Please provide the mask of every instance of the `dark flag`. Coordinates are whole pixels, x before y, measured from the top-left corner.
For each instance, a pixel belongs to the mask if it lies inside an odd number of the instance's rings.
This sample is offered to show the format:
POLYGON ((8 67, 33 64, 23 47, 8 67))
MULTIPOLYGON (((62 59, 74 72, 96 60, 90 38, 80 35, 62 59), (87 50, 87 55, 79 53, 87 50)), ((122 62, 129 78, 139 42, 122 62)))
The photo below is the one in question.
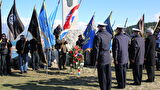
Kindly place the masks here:
POLYGON ((45 57, 43 51, 41 40, 39 26, 38 22, 36 9, 34 8, 31 19, 28 30, 32 35, 34 39, 35 38, 37 40, 39 45, 38 46, 38 53, 40 57, 41 62, 46 63, 45 57))
POLYGON ((31 19, 28 30, 32 35, 33 37, 39 41, 41 40, 40 35, 39 26, 38 22, 36 9, 34 8, 31 19))
POLYGON ((160 31, 160 16, 159 19, 155 27, 154 28, 154 35, 158 36, 158 35, 160 31))
POLYGON ((2 33, 2 25, 1 14, 1 10, 2 0, 0 3, 0 37, 2 33))
POLYGON ((19 34, 23 32, 24 28, 24 26, 19 17, 16 7, 15 0, 14 1, 14 3, 11 9, 7 18, 7 23, 10 30, 14 38, 15 40, 19 34))
POLYGON ((143 15, 140 19, 137 24, 137 28, 141 30, 141 33, 143 37, 144 31, 144 13, 143 15))

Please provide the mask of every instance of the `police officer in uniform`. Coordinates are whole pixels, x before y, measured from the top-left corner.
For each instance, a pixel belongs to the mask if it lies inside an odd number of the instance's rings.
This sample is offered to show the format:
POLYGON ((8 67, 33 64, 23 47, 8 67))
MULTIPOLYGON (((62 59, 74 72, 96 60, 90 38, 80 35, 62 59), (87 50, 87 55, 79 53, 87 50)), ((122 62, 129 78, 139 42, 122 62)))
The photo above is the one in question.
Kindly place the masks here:
POLYGON ((146 82, 154 82, 155 78, 155 62, 156 64, 155 55, 156 41, 156 39, 154 35, 153 36, 154 31, 151 29, 149 29, 146 31, 147 37, 145 41, 145 65, 147 73, 148 79, 147 78, 146 82))
POLYGON ((98 24, 98 28, 99 30, 96 35, 95 38, 93 52, 94 50, 94 54, 95 58, 94 56, 95 61, 97 61, 97 63, 98 77, 100 88, 102 90, 110 90, 111 88, 111 58, 109 50, 110 40, 111 42, 112 35, 110 34, 106 31, 106 26, 108 25, 101 23, 103 24, 98 24))
POLYGON ((123 31, 123 27, 117 27, 117 34, 114 38, 113 40, 112 49, 114 61, 115 67, 116 77, 118 84, 118 86, 117 87, 122 89, 125 88, 126 82, 126 72, 127 64, 129 59, 128 52, 128 47, 130 40, 128 36, 124 35, 123 31))
POLYGON ((135 28, 131 29, 133 30, 133 33, 134 35, 131 41, 131 44, 129 50, 130 48, 130 59, 133 71, 133 75, 134 81, 133 85, 141 85, 142 77, 143 65, 144 61, 145 47, 145 43, 143 38, 141 37, 140 32, 141 30, 135 28))

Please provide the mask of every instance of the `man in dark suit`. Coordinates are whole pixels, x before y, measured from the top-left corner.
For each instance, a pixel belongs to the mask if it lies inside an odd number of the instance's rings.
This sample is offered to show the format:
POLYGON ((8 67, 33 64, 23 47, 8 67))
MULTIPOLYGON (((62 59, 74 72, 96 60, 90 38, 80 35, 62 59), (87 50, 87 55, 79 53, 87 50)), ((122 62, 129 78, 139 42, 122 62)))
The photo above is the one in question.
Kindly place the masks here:
POLYGON ((106 29, 106 24, 101 23, 103 24, 98 24, 98 28, 99 30, 96 35, 95 38, 93 50, 94 52, 94 56, 95 56, 94 58, 96 62, 97 60, 97 63, 98 77, 100 88, 102 90, 110 90, 111 88, 111 58, 109 50, 110 40, 111 42, 112 35, 107 32, 106 29))
POLYGON ((126 82, 126 72, 127 64, 129 59, 128 52, 128 47, 130 40, 130 38, 126 35, 124 35, 123 31, 123 27, 117 27, 116 32, 117 30, 117 35, 114 37, 112 47, 114 61, 115 67, 116 77, 118 84, 118 88, 122 88, 121 89, 125 88, 126 82))
POLYGON ((130 59, 133 71, 134 85, 141 85, 142 77, 142 73, 144 60, 145 48, 145 43, 143 38, 141 37, 140 32, 141 30, 135 28, 131 29, 133 30, 133 33, 134 35, 131 41, 131 44, 129 50, 130 48, 129 52, 130 50, 130 59))
POLYGON ((147 37, 145 41, 145 65, 147 72, 148 80, 147 78, 146 82, 154 82, 155 78, 155 62, 156 64, 155 55, 156 41, 156 39, 154 35, 153 36, 154 31, 151 29, 149 29, 146 31, 147 37))

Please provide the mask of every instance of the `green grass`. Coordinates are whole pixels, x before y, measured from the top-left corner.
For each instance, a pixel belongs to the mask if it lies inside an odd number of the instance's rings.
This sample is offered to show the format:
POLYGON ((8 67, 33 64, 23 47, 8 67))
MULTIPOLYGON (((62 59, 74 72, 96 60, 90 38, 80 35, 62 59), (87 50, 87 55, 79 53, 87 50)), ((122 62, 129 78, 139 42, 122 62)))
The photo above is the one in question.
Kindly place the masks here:
MULTIPOLYGON (((42 70, 42 69, 36 72, 37 71, 33 71, 29 70, 28 73, 24 74, 19 74, 19 70, 12 70, 14 74, 13 76, 0 76, 0 90, 22 90, 99 90, 99 86, 98 82, 97 73, 94 68, 83 68, 82 73, 81 71, 81 76, 79 77, 76 76, 76 71, 73 72, 75 72, 72 76, 69 72, 69 66, 67 70, 58 71, 60 70, 55 69, 55 66, 48 71, 48 74, 46 74, 46 70, 42 70)), ((155 82, 151 83, 142 82, 142 85, 140 86, 136 86, 130 85, 128 84, 133 83, 133 78, 131 69, 128 69, 127 74, 127 85, 125 89, 123 90, 160 90, 160 71, 156 71, 156 77, 155 82)), ((112 90, 116 90, 115 86, 117 86, 115 78, 115 73, 113 69, 112 74, 112 90)), ((143 80, 147 80, 147 76, 145 70, 143 71, 143 80)))

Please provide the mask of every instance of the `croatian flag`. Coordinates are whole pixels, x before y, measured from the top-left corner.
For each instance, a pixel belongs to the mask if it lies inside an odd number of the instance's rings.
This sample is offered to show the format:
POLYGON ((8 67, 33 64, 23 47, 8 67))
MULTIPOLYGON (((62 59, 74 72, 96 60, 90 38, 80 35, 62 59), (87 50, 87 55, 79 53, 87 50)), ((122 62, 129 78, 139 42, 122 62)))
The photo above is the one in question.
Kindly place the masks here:
POLYGON ((80 5, 79 3, 78 5, 77 5, 71 9, 71 10, 67 16, 66 21, 63 27, 64 31, 66 29, 70 29, 71 26, 73 22, 77 11, 80 5))

